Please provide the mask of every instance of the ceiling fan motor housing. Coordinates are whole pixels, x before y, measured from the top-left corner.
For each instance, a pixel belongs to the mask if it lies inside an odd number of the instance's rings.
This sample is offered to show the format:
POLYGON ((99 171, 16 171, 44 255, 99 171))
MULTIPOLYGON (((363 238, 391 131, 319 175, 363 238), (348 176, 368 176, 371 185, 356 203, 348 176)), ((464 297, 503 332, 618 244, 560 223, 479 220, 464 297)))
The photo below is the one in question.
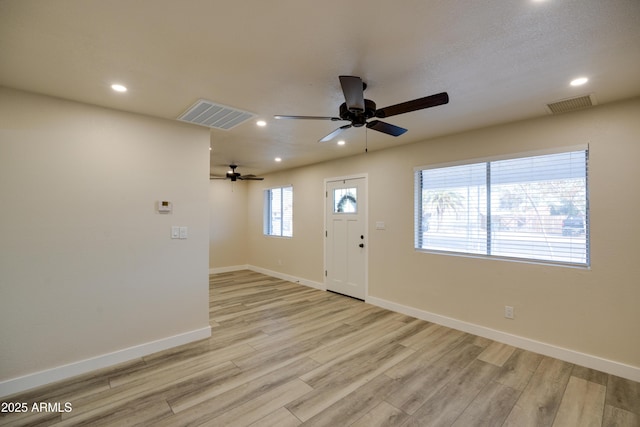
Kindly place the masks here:
POLYGON ((237 165, 233 164, 229 165, 229 166, 231 169, 232 170, 226 173, 226 177, 232 181, 233 182, 237 180, 237 178, 241 176, 242 175, 234 170, 237 168, 237 165))
POLYGON ((352 111, 347 108, 346 102, 340 105, 339 113, 339 117, 344 120, 350 121, 354 127, 361 127, 365 125, 367 120, 375 116, 376 110, 376 104, 372 101, 364 98, 365 106, 365 110, 363 111, 356 110, 352 111))

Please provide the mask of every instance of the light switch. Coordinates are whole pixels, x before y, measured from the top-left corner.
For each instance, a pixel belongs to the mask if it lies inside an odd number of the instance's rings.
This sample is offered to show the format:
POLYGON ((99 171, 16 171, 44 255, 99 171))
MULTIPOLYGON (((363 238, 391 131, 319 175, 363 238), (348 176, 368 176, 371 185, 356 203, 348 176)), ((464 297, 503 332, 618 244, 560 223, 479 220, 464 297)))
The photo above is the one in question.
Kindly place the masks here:
POLYGON ((375 223, 377 231, 378 230, 385 230, 386 226, 384 221, 379 221, 375 223))
POLYGON ((172 226, 171 229, 171 238, 174 239, 179 239, 180 237, 180 227, 176 226, 172 226))
POLYGON ((187 239, 188 235, 188 227, 184 226, 180 226, 182 227, 179 227, 179 238, 182 239, 187 239))

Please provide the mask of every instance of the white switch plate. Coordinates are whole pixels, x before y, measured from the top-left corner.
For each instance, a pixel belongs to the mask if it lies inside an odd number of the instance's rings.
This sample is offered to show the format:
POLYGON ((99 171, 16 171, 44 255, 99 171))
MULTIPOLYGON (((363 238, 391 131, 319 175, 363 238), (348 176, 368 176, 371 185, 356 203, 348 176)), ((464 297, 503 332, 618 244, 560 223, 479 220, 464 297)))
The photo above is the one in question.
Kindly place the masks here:
POLYGON ((179 239, 180 237, 180 227, 176 226, 172 226, 171 229, 171 238, 174 239, 179 239))
POLYGON ((377 230, 385 230, 386 226, 384 221, 377 221, 375 225, 377 230))
POLYGON ((179 227, 179 238, 182 239, 187 239, 188 235, 188 227, 184 226, 180 226, 182 227, 179 227))

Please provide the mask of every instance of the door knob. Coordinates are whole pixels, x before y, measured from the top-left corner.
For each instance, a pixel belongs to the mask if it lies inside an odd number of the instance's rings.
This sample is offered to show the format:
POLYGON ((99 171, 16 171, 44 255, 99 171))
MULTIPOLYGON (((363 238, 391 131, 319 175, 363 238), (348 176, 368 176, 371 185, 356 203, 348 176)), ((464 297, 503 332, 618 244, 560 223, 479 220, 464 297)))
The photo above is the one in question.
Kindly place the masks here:
POLYGON ((364 244, 362 243, 360 243, 359 246, 360 248, 364 248, 364 244))

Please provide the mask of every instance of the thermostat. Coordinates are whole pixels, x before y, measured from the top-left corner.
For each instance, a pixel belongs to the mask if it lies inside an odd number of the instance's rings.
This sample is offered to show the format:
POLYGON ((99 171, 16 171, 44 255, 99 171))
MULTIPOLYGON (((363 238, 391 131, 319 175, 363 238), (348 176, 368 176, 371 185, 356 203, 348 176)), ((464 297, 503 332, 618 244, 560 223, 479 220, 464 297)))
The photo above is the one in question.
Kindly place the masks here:
POLYGON ((160 201, 159 200, 157 209, 159 213, 163 214, 167 214, 172 212, 172 203, 169 201, 160 201))

